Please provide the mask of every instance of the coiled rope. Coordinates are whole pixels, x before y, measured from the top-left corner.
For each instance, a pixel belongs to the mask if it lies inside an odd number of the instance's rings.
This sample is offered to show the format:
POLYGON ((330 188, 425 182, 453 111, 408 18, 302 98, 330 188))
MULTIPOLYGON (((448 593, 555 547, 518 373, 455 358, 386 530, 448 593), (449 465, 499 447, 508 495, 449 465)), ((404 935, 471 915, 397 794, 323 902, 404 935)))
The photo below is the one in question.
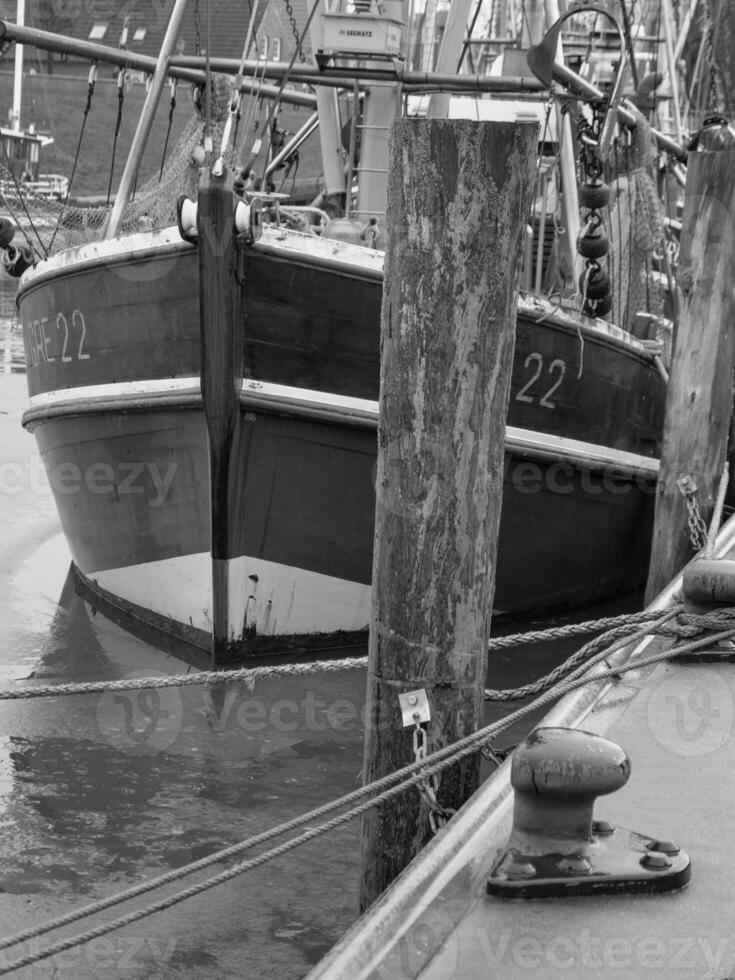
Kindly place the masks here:
MULTIPOLYGON (((264 843, 347 806, 351 809, 259 855, 179 892, 82 933, 57 942, 46 948, 0 966, 0 976, 77 946, 176 904, 263 864, 338 827, 477 751, 526 715, 587 684, 619 679, 623 673, 670 660, 735 636, 735 610, 723 610, 699 618, 705 625, 694 623, 685 624, 686 629, 706 630, 708 635, 629 663, 590 670, 591 664, 586 667, 584 676, 570 677, 504 718, 432 754, 422 761, 412 763, 399 770, 294 819, 186 866, 112 896, 0 941, 1 950, 94 914, 218 862, 264 843), (727 628, 711 633, 712 625, 727 620, 727 628)), ((612 651, 602 651, 597 659, 610 658, 636 642, 637 634, 612 651)), ((652 625, 664 627, 677 615, 677 610, 668 610, 652 625)), ((654 628, 637 632, 649 636, 654 628)))

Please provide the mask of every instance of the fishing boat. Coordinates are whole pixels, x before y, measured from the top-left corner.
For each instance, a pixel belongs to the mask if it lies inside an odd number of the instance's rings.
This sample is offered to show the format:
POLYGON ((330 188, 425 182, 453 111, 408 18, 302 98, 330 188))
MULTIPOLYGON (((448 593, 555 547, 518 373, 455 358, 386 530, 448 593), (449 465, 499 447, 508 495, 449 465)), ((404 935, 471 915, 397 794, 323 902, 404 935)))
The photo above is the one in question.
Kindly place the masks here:
MULTIPOLYGON (((361 244, 337 222, 320 233, 295 230, 282 201, 261 195, 271 223, 260 223, 258 207, 241 192, 232 199, 237 242, 233 270, 225 277, 231 336, 215 343, 236 344, 218 388, 233 391, 235 409, 223 442, 217 445, 203 391, 201 245, 187 202, 179 203, 177 225, 151 230, 150 215, 138 198, 125 218, 137 163, 132 153, 111 213, 84 229, 88 240, 35 264, 22 278, 18 300, 26 353, 30 405, 23 422, 38 441, 73 557, 79 587, 112 614, 164 645, 196 644, 213 635, 218 663, 262 650, 349 643, 365 635, 370 603, 383 253, 370 236, 374 215, 359 214, 369 244, 361 244)), ((600 317, 580 315, 573 302, 525 293, 518 300, 516 349, 506 439, 506 460, 495 612, 520 613, 577 606, 636 587, 645 577, 665 387, 659 348, 600 317)), ((152 100, 163 83, 184 9, 178 0, 148 95, 152 100)), ((235 170, 224 148, 208 157, 208 168, 235 170)), ((546 205, 534 219, 543 246, 546 205)))
MULTIPOLYGON (((25 198, 30 196, 37 202, 62 201, 68 191, 68 179, 62 174, 41 172, 43 149, 54 142, 50 134, 37 132, 34 124, 23 127, 21 113, 23 78, 23 45, 17 45, 15 49, 13 87, 13 101, 8 113, 10 126, 0 126, 0 217, 2 224, 0 239, 3 248, 0 269, 0 315, 9 319, 14 309, 18 275, 32 263, 37 244, 39 232, 48 230, 49 223, 41 211, 31 217, 23 206, 25 198)), ((16 11, 17 22, 22 25, 25 19, 25 0, 18 0, 16 11)))

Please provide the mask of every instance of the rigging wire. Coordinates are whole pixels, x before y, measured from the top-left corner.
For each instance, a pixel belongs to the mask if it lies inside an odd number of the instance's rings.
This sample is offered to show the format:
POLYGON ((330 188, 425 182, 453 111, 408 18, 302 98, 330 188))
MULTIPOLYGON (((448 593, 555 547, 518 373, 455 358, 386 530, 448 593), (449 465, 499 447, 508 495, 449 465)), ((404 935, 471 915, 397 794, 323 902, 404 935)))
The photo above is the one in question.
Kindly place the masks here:
MULTIPOLYGON (((630 67, 634 90, 638 90, 639 82, 638 71, 633 49, 633 44, 631 26, 631 17, 626 5, 626 0, 621 0, 623 31, 626 45, 630 55, 628 62, 630 67)), ((621 58, 625 52, 621 51, 621 58)))
POLYGON ((160 183, 162 178, 169 141, 172 127, 173 117, 176 106, 176 98, 177 80, 173 77, 170 81, 170 104, 167 129, 162 154, 158 182, 160 183))
POLYGON ((82 123, 66 194, 57 219, 57 223, 48 247, 48 252, 51 252, 56 236, 61 225, 62 218, 68 202, 78 162, 87 120, 90 111, 96 83, 97 73, 97 62, 92 62, 88 79, 88 88, 86 104, 83 113, 82 123))
POLYGON ((111 161, 106 200, 106 205, 110 205, 111 192, 113 179, 117 144, 121 123, 124 102, 125 96, 124 92, 126 75, 127 73, 125 68, 121 67, 118 73, 117 85, 118 89, 117 93, 118 105, 117 115, 113 140, 111 161))
POLYGON ((206 77, 205 96, 205 113, 204 146, 205 152, 212 152, 211 105, 211 90, 212 86, 211 65, 211 0, 207 0, 206 17, 207 45, 205 55, 205 73, 206 77))
POLYGON ((483 0, 477 0, 477 2, 473 16, 467 32, 467 37, 465 38, 458 62, 456 72, 460 72, 467 52, 469 48, 469 41, 472 36, 483 4, 483 0))
MULTIPOLYGON (((7 163, 7 168, 13 181, 20 204, 31 229, 37 238, 45 258, 48 253, 38 231, 28 210, 26 200, 26 196, 22 190, 15 174, 12 169, 10 157, 4 137, 0 129, 0 138, 7 163)), ((33 254, 37 252, 30 238, 26 229, 21 223, 16 215, 5 200, 4 203, 16 224, 18 228, 23 234, 30 249, 33 254)))
MULTIPOLYGON (((312 6, 300 35, 300 42, 292 53, 288 66, 282 77, 265 125, 264 130, 270 142, 272 136, 273 124, 280 106, 280 97, 292 72, 298 52, 320 4, 320 0, 315 0, 312 6)), ((267 158, 269 154, 266 154, 261 182, 261 186, 265 187, 266 181, 267 158)))

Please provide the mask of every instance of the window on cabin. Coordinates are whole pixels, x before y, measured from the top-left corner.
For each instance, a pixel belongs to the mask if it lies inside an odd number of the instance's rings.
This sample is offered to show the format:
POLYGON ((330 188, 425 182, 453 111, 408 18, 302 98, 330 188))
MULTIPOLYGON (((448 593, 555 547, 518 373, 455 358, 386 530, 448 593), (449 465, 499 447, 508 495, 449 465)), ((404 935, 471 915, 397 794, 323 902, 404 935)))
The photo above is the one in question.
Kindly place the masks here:
POLYGON ((143 27, 140 27, 135 30, 133 37, 133 40, 137 42, 141 42, 145 39, 147 32, 147 28, 143 27))
POLYGON ((272 38, 271 51, 272 60, 280 62, 281 58, 281 38, 272 38))
POLYGON ((88 35, 90 40, 102 40, 105 36, 109 25, 108 22, 95 22, 92 27, 88 35))
POLYGON ((267 35, 263 35, 260 40, 260 46, 259 57, 266 60, 268 59, 268 46, 269 40, 267 35))

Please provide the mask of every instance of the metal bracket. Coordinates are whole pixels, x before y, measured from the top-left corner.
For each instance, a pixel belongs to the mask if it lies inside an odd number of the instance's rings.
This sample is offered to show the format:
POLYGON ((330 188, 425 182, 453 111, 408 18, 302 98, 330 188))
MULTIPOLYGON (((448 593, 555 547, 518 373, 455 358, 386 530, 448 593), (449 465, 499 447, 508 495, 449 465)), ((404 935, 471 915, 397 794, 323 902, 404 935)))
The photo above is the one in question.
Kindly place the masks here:
POLYGON ((402 715, 403 728, 415 726, 417 724, 428 723, 431 719, 430 706, 424 688, 398 694, 402 715))
POLYGON ((487 883, 487 893, 496 897, 518 899, 543 898, 606 894, 654 893, 677 890, 685 886, 690 879, 691 867, 688 856, 671 842, 661 841, 622 828, 605 825, 605 833, 594 833, 576 852, 529 855, 509 849, 503 852, 492 868, 487 883))
POLYGON ((515 792, 514 827, 507 845, 498 855, 487 881, 487 892, 495 897, 520 899, 576 896, 594 894, 649 893, 676 890, 687 884, 691 871, 689 858, 675 844, 592 820, 595 797, 619 789, 629 778, 630 762, 624 751, 614 743, 591 733, 561 728, 544 728, 535 730, 519 746, 512 759, 511 782, 515 792))
POLYGON ((684 474, 676 480, 676 485, 680 492, 685 497, 696 494, 698 488, 691 475, 689 474, 684 474))

